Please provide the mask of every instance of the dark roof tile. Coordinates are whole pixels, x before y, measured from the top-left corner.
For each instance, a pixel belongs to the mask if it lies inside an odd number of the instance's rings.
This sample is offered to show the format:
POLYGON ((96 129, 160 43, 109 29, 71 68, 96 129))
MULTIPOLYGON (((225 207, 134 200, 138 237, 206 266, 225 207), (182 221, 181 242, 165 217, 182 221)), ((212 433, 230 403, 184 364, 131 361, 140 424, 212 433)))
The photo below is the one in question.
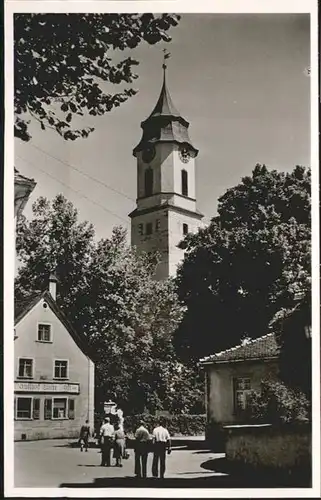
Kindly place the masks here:
POLYGON ((253 340, 246 341, 239 345, 212 355, 205 357, 200 360, 200 364, 225 362, 244 361, 254 359, 263 359, 277 357, 279 352, 277 341, 274 333, 270 333, 266 335, 253 340))

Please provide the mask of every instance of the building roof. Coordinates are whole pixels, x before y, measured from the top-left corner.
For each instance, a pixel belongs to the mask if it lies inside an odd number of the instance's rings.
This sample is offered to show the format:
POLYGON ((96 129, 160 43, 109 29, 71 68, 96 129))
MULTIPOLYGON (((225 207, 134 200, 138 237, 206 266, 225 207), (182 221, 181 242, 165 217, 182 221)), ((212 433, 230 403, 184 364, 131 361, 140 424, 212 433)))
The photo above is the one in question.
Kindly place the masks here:
POLYGON ((130 219, 137 216, 146 214, 161 210, 170 210, 176 212, 185 214, 196 219, 200 220, 205 216, 197 209, 194 211, 189 210, 179 206, 166 202, 149 208, 140 209, 136 208, 129 214, 130 219))
POLYGON ((178 111, 174 105, 172 100, 168 89, 166 83, 166 76, 164 68, 163 82, 161 90, 160 95, 157 102, 155 107, 150 115, 143 123, 144 124, 149 120, 155 117, 160 117, 160 116, 180 118, 188 125, 188 123, 183 119, 178 111))
POLYGON ((200 360, 200 364, 224 363, 231 362, 235 362, 251 360, 275 358, 278 357, 279 350, 275 335, 273 332, 253 340, 246 341, 239 345, 212 355, 205 357, 200 360))
POLYGON ((29 187, 33 189, 35 187, 36 183, 34 179, 28 178, 20 174, 18 170, 14 166, 14 182, 20 184, 20 183, 26 185, 31 186, 29 187))
POLYGON ((67 318, 66 316, 53 299, 49 291, 45 290, 44 292, 35 293, 27 298, 19 301, 15 301, 15 326, 23 319, 26 314, 30 311, 38 304, 41 299, 45 300, 51 309, 65 327, 77 345, 82 351, 85 354, 91 359, 93 359, 93 353, 92 353, 87 340, 84 334, 81 334, 75 330, 73 326, 67 318))
POLYGON ((189 123, 182 117, 174 105, 166 83, 166 64, 164 67, 163 82, 160 95, 154 108, 150 115, 140 124, 143 129, 143 135, 141 140, 137 146, 133 149, 133 155, 136 156, 136 153, 142 150, 149 145, 152 145, 158 142, 173 142, 182 145, 190 150, 194 156, 197 156, 198 151, 191 143, 188 132, 189 123))
POLYGON ((43 293, 39 291, 39 292, 34 293, 25 298, 19 300, 15 300, 14 303, 14 314, 15 324, 19 323, 22 318, 37 304, 42 297, 43 293))
POLYGON ((14 191, 15 197, 14 202, 15 212, 15 216, 19 217, 23 210, 28 200, 31 193, 35 187, 36 183, 34 179, 30 179, 20 174, 18 170, 14 167, 14 191))

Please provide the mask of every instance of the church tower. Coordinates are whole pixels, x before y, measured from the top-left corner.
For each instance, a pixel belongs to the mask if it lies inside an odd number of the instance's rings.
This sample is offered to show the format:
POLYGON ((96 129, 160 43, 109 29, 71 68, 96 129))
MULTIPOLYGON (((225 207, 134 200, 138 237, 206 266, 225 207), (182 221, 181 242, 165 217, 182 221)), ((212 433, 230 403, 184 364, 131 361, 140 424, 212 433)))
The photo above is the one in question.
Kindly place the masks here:
POLYGON ((133 153, 137 160, 137 205, 135 210, 129 214, 131 218, 131 243, 140 251, 151 252, 158 251, 161 255, 161 260, 156 272, 156 279, 160 280, 175 275, 177 266, 183 257, 184 251, 177 246, 187 233, 196 231, 201 224, 202 214, 196 209, 195 186, 195 161, 198 151, 191 143, 188 133, 189 124, 180 114, 174 106, 166 84, 166 53, 164 57, 163 72, 163 83, 158 101, 150 116, 140 124, 143 131, 141 140, 138 145, 134 148, 133 153))

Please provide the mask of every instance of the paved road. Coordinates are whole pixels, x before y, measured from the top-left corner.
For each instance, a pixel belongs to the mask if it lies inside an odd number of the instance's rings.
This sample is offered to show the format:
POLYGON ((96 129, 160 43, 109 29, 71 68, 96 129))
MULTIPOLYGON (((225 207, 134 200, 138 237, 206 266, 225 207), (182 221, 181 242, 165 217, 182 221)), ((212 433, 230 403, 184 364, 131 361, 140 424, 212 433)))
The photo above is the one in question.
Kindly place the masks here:
MULTIPOLYGON (((68 486, 72 487, 103 486, 124 486, 124 481, 131 486, 137 485, 137 481, 134 477, 134 451, 129 449, 130 458, 123 461, 123 468, 109 467, 100 467, 101 456, 97 448, 90 449, 86 452, 82 452, 77 448, 72 448, 67 440, 46 440, 30 442, 15 442, 15 474, 14 479, 15 487, 51 487, 68 486)), ((204 449, 189 449, 185 445, 174 447, 171 455, 167 457, 166 481, 151 479, 154 485, 158 481, 157 485, 168 483, 169 487, 175 483, 198 481, 207 478, 224 478, 226 474, 205 468, 201 465, 218 458, 223 456, 204 449)), ((147 469, 150 475, 152 455, 149 454, 147 469)))
MULTIPOLYGON (((223 454, 217 454, 209 450, 204 449, 204 439, 185 439, 175 441, 172 454, 167 457, 167 468, 165 480, 149 478, 145 480, 137 480, 134 476, 134 451, 129 449, 130 458, 123 461, 123 468, 109 467, 100 467, 101 456, 98 448, 92 448, 85 452, 80 452, 79 448, 71 447, 69 440, 49 440, 29 442, 15 442, 15 450, 14 479, 15 487, 41 487, 45 488, 56 487, 86 488, 99 487, 146 487, 153 488, 157 487, 204 488, 259 488, 292 487, 309 487, 309 478, 300 473, 294 476, 282 475, 278 478, 274 472, 266 474, 258 471, 247 473, 238 468, 233 470, 226 462, 223 454)), ((148 475, 151 474, 152 453, 148 455, 148 475)))

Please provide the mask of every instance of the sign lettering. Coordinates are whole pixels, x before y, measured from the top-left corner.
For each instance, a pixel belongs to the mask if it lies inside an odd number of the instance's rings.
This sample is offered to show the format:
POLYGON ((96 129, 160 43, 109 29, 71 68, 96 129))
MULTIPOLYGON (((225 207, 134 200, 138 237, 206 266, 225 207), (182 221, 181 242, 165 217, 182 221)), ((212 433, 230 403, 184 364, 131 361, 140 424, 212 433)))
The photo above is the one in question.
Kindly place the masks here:
POLYGON ((22 382, 14 382, 14 390, 17 392, 41 392, 45 393, 49 392, 60 393, 66 393, 79 394, 80 390, 79 384, 61 383, 52 383, 22 382))

